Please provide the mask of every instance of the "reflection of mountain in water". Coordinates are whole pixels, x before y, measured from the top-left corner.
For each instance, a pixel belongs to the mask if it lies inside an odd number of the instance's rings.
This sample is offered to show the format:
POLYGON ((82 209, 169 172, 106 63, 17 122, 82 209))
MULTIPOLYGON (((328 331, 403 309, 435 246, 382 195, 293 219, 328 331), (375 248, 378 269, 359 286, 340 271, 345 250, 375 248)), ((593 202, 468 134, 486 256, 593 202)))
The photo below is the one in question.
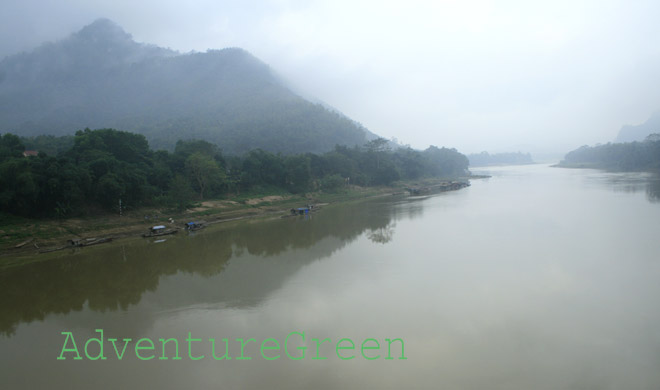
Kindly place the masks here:
POLYGON ((104 247, 89 248, 45 261, 8 269, 0 272, 0 285, 4 286, 0 306, 0 332, 11 334, 18 323, 42 319, 49 314, 83 310, 86 305, 93 311, 115 311, 139 304, 146 291, 157 292, 160 308, 169 309, 204 303, 237 306, 253 305, 282 286, 289 277, 305 265, 330 255, 366 231, 377 232, 379 242, 392 233, 395 225, 391 223, 395 209, 390 204, 373 202, 330 207, 308 220, 292 218, 253 222, 248 221, 209 228, 194 235, 177 237, 160 244, 136 240, 104 247))

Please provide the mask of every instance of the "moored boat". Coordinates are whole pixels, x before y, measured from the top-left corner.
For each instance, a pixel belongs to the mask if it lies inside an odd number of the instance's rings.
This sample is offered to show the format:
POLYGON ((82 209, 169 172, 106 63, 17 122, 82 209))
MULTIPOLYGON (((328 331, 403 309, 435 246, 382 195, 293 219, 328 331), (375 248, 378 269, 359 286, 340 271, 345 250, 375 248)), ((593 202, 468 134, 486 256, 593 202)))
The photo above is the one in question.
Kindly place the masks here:
POLYGON ((192 221, 185 224, 185 229, 189 231, 194 231, 202 229, 206 227, 206 222, 204 221, 192 221))
POLYGON ((175 229, 168 229, 166 226, 162 225, 158 225, 150 228, 148 233, 146 233, 141 236, 146 237, 152 237, 173 234, 177 233, 179 229, 173 228, 175 229))

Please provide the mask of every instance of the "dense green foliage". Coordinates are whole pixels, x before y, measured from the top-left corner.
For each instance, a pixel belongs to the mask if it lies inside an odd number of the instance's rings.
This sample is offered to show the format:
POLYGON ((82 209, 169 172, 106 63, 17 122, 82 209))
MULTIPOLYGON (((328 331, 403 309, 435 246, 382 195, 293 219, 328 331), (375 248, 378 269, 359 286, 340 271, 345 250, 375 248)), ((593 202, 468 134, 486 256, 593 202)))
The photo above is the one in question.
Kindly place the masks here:
MULTIPOLYGON (((365 186, 386 185, 400 179, 416 179, 424 177, 453 177, 467 173, 468 158, 453 149, 431 147, 422 152, 409 149, 390 150, 383 139, 374 140, 361 147, 336 146, 333 150, 324 154, 274 154, 257 148, 241 156, 224 157, 216 145, 200 140, 178 141, 173 152, 151 150, 144 135, 110 129, 92 130, 86 129, 77 132, 70 147, 53 156, 40 151, 38 156, 23 157, 25 146, 19 137, 7 133, 0 137, 0 211, 10 214, 36 217, 76 215, 97 210, 118 211, 121 202, 123 209, 134 209, 145 206, 162 206, 183 209, 194 200, 252 191, 276 190, 297 193, 320 190, 336 191, 350 184, 365 186)), ((69 141, 48 136, 39 142, 53 141, 47 148, 53 148, 69 141)))
POLYGON ((69 149, 74 143, 74 136, 61 136, 59 137, 51 135, 38 135, 40 136, 25 137, 21 137, 21 141, 26 150, 40 151, 49 155, 54 156, 69 149))
POLYGON ((480 153, 467 155, 471 166, 505 165, 528 164, 533 163, 531 155, 527 153, 518 152, 514 153, 500 153, 490 154, 484 151, 480 153))
MULTIPOLYGON (((183 133, 188 138, 203 139, 223 146, 223 153, 240 155, 254 148, 283 153, 324 152, 331 150, 335 144, 361 145, 374 136, 361 126, 342 115, 306 100, 291 91, 268 66, 244 50, 234 48, 198 53, 181 54, 154 46, 137 43, 118 26, 107 20, 99 20, 62 41, 44 45, 31 52, 8 57, 0 62, 0 133, 9 132, 24 136, 32 136, 41 134, 68 135, 72 129, 89 128, 117 128, 145 135, 153 148, 172 151, 183 133)), ((30 149, 45 149, 25 145, 30 149)))
POLYGON ((590 167, 621 171, 660 170, 660 141, 657 136, 651 135, 643 142, 621 143, 610 143, 603 145, 591 146, 583 146, 575 150, 568 153, 559 165, 567 167, 590 167))

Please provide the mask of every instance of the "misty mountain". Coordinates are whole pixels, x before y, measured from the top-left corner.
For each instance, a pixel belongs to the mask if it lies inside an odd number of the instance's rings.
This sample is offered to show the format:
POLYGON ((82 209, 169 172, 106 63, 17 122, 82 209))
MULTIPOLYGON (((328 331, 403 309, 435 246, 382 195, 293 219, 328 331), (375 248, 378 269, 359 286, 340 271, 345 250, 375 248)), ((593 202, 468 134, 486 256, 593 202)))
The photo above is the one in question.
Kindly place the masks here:
POLYGON ((100 19, 62 41, 44 44, 30 52, 7 57, 0 64, 0 133, 10 132, 24 136, 32 136, 41 134, 66 135, 83 128, 115 128, 144 134, 154 149, 172 149, 178 139, 203 139, 217 144, 227 153, 240 153, 257 148, 275 152, 291 153, 328 151, 337 144, 351 146, 362 143, 376 136, 342 114, 309 101, 292 92, 266 64, 240 48, 230 48, 199 53, 182 54, 165 48, 135 42, 121 27, 106 19, 100 19))
POLYGON ((645 123, 638 125, 627 125, 622 127, 619 132, 615 141, 621 143, 625 142, 644 141, 647 136, 654 133, 660 133, 660 110, 651 116, 645 123))

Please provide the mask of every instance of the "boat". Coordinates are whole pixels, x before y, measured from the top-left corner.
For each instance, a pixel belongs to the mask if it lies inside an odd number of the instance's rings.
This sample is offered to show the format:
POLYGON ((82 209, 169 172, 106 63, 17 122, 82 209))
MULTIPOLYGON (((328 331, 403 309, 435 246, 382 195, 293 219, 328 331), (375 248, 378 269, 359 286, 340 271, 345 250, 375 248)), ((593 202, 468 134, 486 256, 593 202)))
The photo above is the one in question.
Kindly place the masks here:
POLYGON ((319 207, 312 204, 309 204, 304 207, 294 208, 290 209, 291 216, 292 215, 306 215, 310 213, 310 212, 317 211, 319 207))
POLYGON ((206 227, 206 221, 192 221, 185 224, 185 229, 189 231, 194 231, 202 229, 206 227))
POLYGON ((321 208, 321 205, 327 205, 327 203, 325 204, 318 205, 312 204, 306 205, 305 207, 293 208, 291 208, 289 214, 285 215, 282 215, 281 218, 284 218, 304 215, 305 216, 309 215, 317 211, 321 208))
POLYGON ((152 226, 149 230, 149 232, 142 235, 144 237, 151 237, 167 235, 173 234, 177 233, 179 229, 176 228, 172 229, 168 229, 166 226, 162 225, 158 225, 156 226, 152 226))
POLYGON ((300 208, 292 208, 290 211, 291 215, 304 215, 309 214, 310 210, 310 208, 308 207, 302 207, 300 208))

